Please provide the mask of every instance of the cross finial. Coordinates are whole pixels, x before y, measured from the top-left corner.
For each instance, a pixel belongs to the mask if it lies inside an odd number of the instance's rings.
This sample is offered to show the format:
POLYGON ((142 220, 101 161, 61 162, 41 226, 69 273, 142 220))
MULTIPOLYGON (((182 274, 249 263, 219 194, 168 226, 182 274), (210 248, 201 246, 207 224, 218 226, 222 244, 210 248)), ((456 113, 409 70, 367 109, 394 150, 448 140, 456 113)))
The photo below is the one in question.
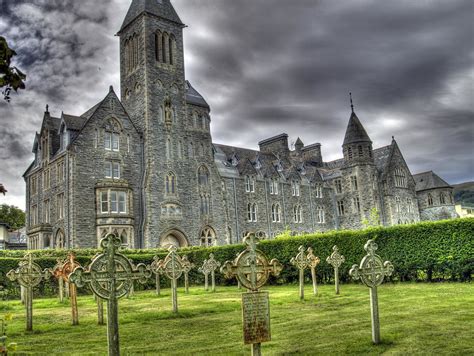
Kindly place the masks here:
POLYGON ((49 106, 50 105, 46 104, 46 111, 44 112, 49 113, 49 106))
POLYGON ((352 94, 351 92, 349 93, 350 97, 351 109, 352 113, 354 113, 354 107, 352 98, 352 94))

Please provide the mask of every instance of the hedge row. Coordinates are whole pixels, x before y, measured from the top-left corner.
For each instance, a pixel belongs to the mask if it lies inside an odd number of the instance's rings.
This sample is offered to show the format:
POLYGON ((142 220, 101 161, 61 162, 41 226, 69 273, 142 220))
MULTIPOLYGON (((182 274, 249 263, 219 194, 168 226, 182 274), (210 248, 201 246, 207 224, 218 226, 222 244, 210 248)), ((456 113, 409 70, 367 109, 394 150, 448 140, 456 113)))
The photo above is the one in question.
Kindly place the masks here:
MULTIPOLYGON (((322 258, 317 270, 318 282, 329 283, 333 281, 333 268, 326 263, 326 257, 331 254, 333 245, 338 245, 340 251, 345 257, 346 261, 340 269, 340 281, 345 282, 349 281, 348 271, 353 264, 358 264, 365 254, 363 247, 367 239, 375 239, 379 247, 378 254, 385 260, 390 260, 395 268, 391 281, 468 281, 472 280, 474 272, 474 218, 434 222, 429 222, 410 225, 403 225, 385 228, 375 228, 359 231, 341 231, 292 237, 288 236, 260 242, 259 247, 270 258, 277 258, 285 266, 279 277, 270 279, 271 284, 297 283, 298 273, 289 260, 297 254, 299 246, 312 247, 316 255, 322 258)), ((222 262, 233 259, 243 248, 242 244, 205 248, 197 247, 183 248, 178 253, 187 255, 197 268, 213 252, 216 259, 222 262)), ((9 251, 0 253, 0 283, 8 296, 18 296, 18 287, 6 278, 5 273, 17 266, 19 258, 24 255, 25 251, 9 251)), ((149 249, 147 250, 126 250, 122 251, 135 263, 151 263, 153 256, 157 254, 162 258, 166 256, 166 251, 162 249, 149 249)), ((44 268, 52 268, 56 263, 57 258, 64 258, 67 251, 34 251, 38 263, 44 268)), ((87 265, 97 250, 76 250, 80 264, 87 265)), ((56 292, 57 284, 52 278, 48 283, 43 283, 38 289, 38 293, 44 295, 56 292)), ((203 277, 195 268, 190 274, 191 284, 203 284, 203 277)), ((232 284, 236 282, 224 280, 221 274, 217 273, 217 284, 232 284)), ((145 286, 140 288, 154 288, 154 279, 151 279, 145 286)), ((169 281, 162 278, 163 286, 169 285, 169 281)))

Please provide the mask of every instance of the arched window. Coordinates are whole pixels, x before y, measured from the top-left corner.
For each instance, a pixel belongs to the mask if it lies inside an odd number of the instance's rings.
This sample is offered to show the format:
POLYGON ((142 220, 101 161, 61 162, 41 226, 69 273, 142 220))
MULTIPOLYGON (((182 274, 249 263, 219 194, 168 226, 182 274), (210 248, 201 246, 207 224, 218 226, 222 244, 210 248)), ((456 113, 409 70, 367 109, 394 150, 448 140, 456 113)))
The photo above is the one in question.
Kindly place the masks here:
POLYGON ((292 190, 292 196, 300 196, 300 183, 298 181, 294 180, 291 182, 292 190))
POLYGON ((155 55, 156 61, 161 62, 162 56, 162 32, 158 30, 156 34, 155 35, 155 55))
POLYGON ((257 220, 257 210, 258 208, 256 203, 248 203, 248 221, 251 222, 256 222, 257 220))
POLYGON ((278 203, 276 203, 272 205, 272 222, 279 222, 281 221, 280 206, 278 203))
POLYGON ((246 192, 255 192, 255 182, 254 178, 250 176, 246 176, 245 179, 245 186, 246 192))
POLYGON ((302 211, 302 207, 299 205, 297 205, 293 207, 294 221, 294 223, 301 223, 303 222, 302 211))
POLYGON ((55 241, 55 245, 56 249, 64 249, 65 245, 65 241, 64 234, 62 230, 58 230, 56 233, 55 241))
POLYGON ((172 34, 169 38, 169 64, 172 65, 174 64, 174 37, 172 34))
POLYGON ((428 202, 428 206, 433 206, 433 198, 431 194, 429 193, 427 198, 428 202))
POLYGON ((120 235, 120 238, 123 245, 128 245, 128 239, 127 232, 124 228, 124 231, 123 229, 120 235))
POLYGON ((440 204, 446 204, 445 194, 444 193, 440 193, 440 204))
POLYGON ((200 203, 201 211, 201 215, 208 216, 206 215, 210 215, 211 211, 211 202, 209 193, 201 193, 200 198, 201 205, 200 203))
POLYGON ((396 212, 401 212, 401 202, 400 197, 397 196, 395 199, 395 208, 396 212))
POLYGON ((198 170, 198 183, 200 187, 208 187, 210 183, 210 177, 209 170, 203 164, 198 170))
POLYGON ((200 240, 201 244, 201 246, 211 246, 215 245, 216 239, 215 231, 210 227, 205 227, 201 232, 200 240))
POLYGON ((120 147, 120 137, 121 127, 118 121, 113 119, 108 119, 105 125, 104 144, 105 150, 119 151, 120 147))
POLYGON ((352 147, 348 147, 348 159, 351 160, 352 160, 353 155, 352 152, 352 147))
POLYGON ((182 142, 180 141, 178 141, 177 146, 177 148, 178 158, 181 159, 183 158, 182 146, 182 142))
POLYGON ((171 160, 172 158, 172 146, 171 139, 169 138, 167 138, 166 143, 166 156, 167 160, 171 160))
POLYGON ((176 190, 177 186, 176 177, 174 173, 173 172, 169 172, 166 177, 165 180, 165 186, 166 194, 176 194, 176 190))
POLYGON ((363 157, 363 148, 360 144, 358 147, 358 153, 359 157, 363 157))
POLYGON ((163 46, 163 63, 169 63, 169 36, 167 32, 163 33, 163 42, 162 40, 163 46))

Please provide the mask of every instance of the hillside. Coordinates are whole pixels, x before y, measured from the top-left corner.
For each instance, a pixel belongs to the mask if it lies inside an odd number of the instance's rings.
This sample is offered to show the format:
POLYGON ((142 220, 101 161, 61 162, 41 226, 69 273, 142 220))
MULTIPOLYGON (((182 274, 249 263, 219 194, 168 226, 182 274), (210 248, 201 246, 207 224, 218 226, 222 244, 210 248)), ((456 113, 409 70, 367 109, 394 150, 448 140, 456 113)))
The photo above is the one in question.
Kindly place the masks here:
POLYGON ((456 203, 464 206, 466 205, 470 206, 474 206, 474 181, 470 181, 472 182, 466 182, 454 185, 453 184, 454 190, 454 198, 456 203))

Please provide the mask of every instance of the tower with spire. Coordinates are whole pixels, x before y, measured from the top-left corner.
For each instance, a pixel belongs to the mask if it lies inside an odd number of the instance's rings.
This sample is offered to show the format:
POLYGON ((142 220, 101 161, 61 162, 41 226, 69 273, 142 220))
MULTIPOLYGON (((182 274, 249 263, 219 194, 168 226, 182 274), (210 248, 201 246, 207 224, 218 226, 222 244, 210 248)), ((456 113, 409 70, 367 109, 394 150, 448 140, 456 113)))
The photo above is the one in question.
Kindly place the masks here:
POLYGON ((144 190, 142 201, 145 216, 143 230, 143 247, 157 246, 162 240, 169 240, 182 246, 196 244, 200 241, 189 241, 190 236, 198 236, 200 231, 210 218, 210 205, 219 207, 219 200, 208 191, 199 193, 192 185, 201 167, 217 182, 217 172, 213 165, 213 155, 210 131, 210 108, 202 96, 185 79, 183 36, 184 25, 169 0, 133 0, 118 34, 120 41, 121 94, 123 103, 132 120, 143 131, 144 151, 144 167, 143 180, 144 190), (203 207, 197 211, 191 202, 200 202, 203 207))
POLYGON ((361 228, 363 220, 369 218, 372 209, 380 210, 380 206, 378 190, 378 179, 377 170, 375 166, 372 142, 361 122, 355 112, 352 93, 349 93, 350 97, 351 113, 347 127, 342 147, 343 148, 344 164, 342 169, 343 191, 342 195, 338 197, 339 209, 342 204, 344 210, 344 214, 340 214, 340 222, 341 227, 353 228, 355 226, 361 228))

